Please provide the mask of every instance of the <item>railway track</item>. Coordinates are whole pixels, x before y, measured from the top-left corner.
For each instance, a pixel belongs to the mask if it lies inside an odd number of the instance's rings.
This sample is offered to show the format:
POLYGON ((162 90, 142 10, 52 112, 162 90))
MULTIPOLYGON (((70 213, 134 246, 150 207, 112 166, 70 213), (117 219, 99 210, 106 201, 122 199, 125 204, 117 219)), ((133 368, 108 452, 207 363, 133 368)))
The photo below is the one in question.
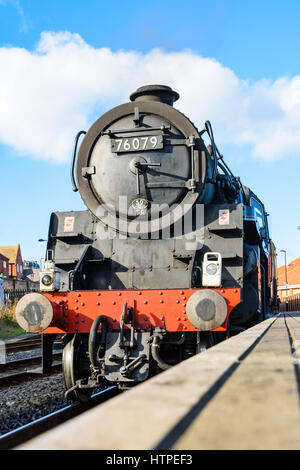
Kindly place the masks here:
MULTIPOLYGON (((27 351, 41 348, 42 346, 42 336, 40 335, 34 335, 28 338, 26 338, 13 341, 7 341, 5 344, 5 350, 6 354, 27 351)), ((60 346, 61 342, 59 337, 54 341, 53 346, 54 350, 59 344, 60 346)))
MULTIPOLYGON (((36 354, 29 357, 10 360, 4 363, 0 363, 0 387, 11 385, 39 377, 42 373, 41 367, 42 363, 42 354, 36 354)), ((28 338, 24 338, 6 342, 5 349, 6 356, 17 353, 27 351, 34 351, 42 348, 42 340, 41 335, 33 335, 28 338)), ((61 372, 62 368, 62 353, 60 349, 62 345, 57 339, 53 345, 53 358, 52 373, 61 372)))
POLYGON ((8 450, 20 445, 44 432, 49 430, 62 423, 70 419, 75 417, 91 408, 112 398, 120 392, 117 387, 113 386, 92 395, 90 402, 87 404, 74 403, 48 415, 34 421, 1 436, 0 437, 0 450, 8 450))
MULTIPOLYGON (((32 378, 36 378, 42 374, 41 370, 42 356, 38 355, 32 357, 19 359, 2 364, 0 364, 0 387, 11 385, 25 381, 32 378)), ((53 373, 60 372, 62 368, 62 352, 54 352, 52 358, 53 356, 53 360, 52 371, 53 373)))
POLYGON ((9 353, 13 353, 31 350, 41 348, 42 346, 42 340, 40 335, 36 335, 28 339, 24 339, 11 342, 7 342, 5 345, 5 350, 7 354, 9 353))
MULTIPOLYGON (((41 355, 37 355, 31 357, 19 359, 11 361, 4 363, 0 363, 0 373, 4 371, 13 370, 23 368, 34 365, 37 365, 41 363, 42 357, 41 355)), ((62 355, 62 352, 54 352, 52 356, 54 360, 61 359, 62 355)))

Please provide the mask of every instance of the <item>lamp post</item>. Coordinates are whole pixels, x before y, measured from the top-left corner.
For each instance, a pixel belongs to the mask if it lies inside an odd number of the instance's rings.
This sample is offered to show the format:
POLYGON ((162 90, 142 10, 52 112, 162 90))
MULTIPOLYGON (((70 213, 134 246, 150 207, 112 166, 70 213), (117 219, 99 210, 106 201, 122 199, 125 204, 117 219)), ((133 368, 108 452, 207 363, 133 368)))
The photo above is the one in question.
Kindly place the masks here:
MULTIPOLYGON (((48 240, 44 239, 40 239, 42 238, 38 239, 38 242, 48 242, 48 240)), ((42 264, 44 264, 42 262, 43 258, 40 258, 40 266, 42 270, 43 268, 42 264)))
POLYGON ((287 296, 288 292, 287 287, 288 286, 287 273, 286 255, 286 250, 282 250, 284 249, 281 250, 279 251, 284 253, 285 263, 285 278, 286 294, 286 311, 288 311, 288 299, 287 301, 288 294, 287 296))
POLYGON ((286 255, 286 250, 282 250, 284 249, 281 250, 279 251, 284 253, 285 263, 285 282, 286 288, 288 284, 287 277, 287 270, 286 255))

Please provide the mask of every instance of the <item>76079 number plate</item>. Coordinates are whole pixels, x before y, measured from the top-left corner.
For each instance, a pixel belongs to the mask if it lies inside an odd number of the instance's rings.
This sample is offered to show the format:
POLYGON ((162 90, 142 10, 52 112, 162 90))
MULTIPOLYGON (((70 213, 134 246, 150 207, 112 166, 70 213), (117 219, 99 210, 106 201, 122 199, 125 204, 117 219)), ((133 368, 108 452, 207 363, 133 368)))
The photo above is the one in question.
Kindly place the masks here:
POLYGON ((163 135, 152 135, 150 136, 142 136, 126 137, 111 139, 111 150, 116 153, 127 152, 146 151, 159 149, 163 148, 163 135))

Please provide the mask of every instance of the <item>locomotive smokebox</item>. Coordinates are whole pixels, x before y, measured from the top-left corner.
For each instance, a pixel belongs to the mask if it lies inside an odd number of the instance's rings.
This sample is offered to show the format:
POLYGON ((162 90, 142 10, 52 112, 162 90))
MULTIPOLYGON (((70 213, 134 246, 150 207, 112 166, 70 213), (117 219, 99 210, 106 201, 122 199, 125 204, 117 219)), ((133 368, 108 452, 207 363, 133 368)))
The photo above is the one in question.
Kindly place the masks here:
POLYGON ((205 289, 196 292, 188 299, 186 310, 189 321, 193 323, 191 324, 200 330, 205 331, 212 330, 223 324, 226 319, 228 311, 226 301, 220 294, 213 290, 205 289))
POLYGON ((25 331, 30 332, 40 332, 44 330, 51 324, 53 317, 53 308, 51 303, 46 297, 39 293, 30 293, 21 298, 17 305, 16 310, 16 319, 18 323, 25 331))
POLYGON ((146 86, 143 86, 139 88, 129 96, 131 101, 155 101, 164 103, 173 106, 173 103, 179 98, 179 94, 170 87, 162 85, 150 85, 146 86))

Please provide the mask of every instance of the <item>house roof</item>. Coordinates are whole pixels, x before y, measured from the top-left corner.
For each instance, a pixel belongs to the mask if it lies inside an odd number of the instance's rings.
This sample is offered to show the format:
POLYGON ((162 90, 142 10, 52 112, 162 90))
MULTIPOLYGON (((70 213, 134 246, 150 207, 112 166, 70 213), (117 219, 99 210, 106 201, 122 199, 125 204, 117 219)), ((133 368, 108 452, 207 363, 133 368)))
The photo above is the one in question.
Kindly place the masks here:
POLYGON ((19 244, 16 246, 0 246, 0 253, 4 255, 4 256, 8 258, 10 263, 15 263, 20 246, 19 244))
POLYGON ((0 250, 0 258, 5 260, 9 261, 9 258, 2 253, 1 252, 0 250))
MULTIPOLYGON (((300 257, 299 257, 287 264, 287 280, 289 285, 295 285, 300 284, 300 257)), ((283 265, 278 268, 278 286, 284 286, 285 284, 285 265, 283 265)), ((1 252, 1 247, 0 250, 1 252)))
POLYGON ((32 282, 39 282, 40 278, 40 274, 41 270, 40 268, 24 268, 23 271, 24 276, 32 282))

